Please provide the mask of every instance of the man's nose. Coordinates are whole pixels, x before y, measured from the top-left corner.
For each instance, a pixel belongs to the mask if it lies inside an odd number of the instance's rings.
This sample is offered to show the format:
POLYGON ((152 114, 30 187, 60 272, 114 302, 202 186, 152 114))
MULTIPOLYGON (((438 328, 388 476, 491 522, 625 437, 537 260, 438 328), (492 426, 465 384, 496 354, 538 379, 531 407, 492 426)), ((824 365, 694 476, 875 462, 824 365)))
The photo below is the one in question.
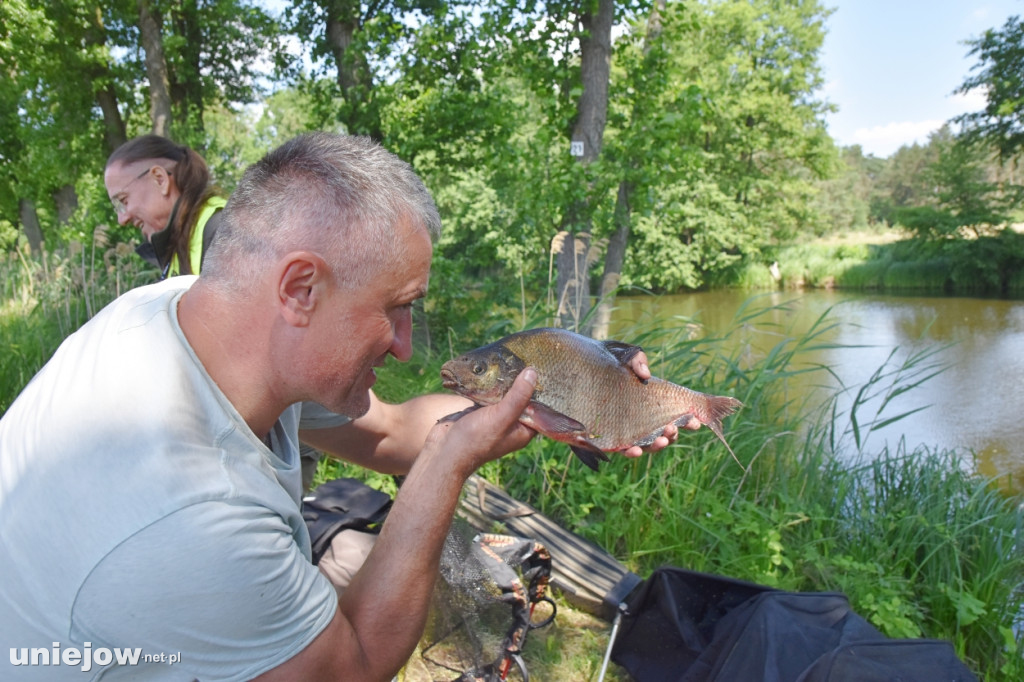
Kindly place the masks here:
POLYGON ((395 358, 402 362, 408 361, 412 356, 412 339, 411 334, 412 326, 411 313, 410 313, 397 323, 395 327, 393 341, 389 351, 395 358))

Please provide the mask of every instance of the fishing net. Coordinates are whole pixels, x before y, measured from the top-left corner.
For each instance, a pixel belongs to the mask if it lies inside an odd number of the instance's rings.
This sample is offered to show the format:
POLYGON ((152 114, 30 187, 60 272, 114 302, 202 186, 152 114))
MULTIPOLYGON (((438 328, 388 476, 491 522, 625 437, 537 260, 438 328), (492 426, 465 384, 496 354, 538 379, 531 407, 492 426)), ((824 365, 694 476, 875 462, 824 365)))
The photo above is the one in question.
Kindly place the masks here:
POLYGON ((502 680, 530 680, 521 652, 529 631, 550 624, 555 617, 555 604, 546 594, 551 567, 550 555, 542 545, 531 540, 504 535, 478 533, 467 523, 457 518, 445 542, 440 565, 440 578, 434 594, 431 616, 422 645, 421 656, 433 680, 496 682, 502 680))

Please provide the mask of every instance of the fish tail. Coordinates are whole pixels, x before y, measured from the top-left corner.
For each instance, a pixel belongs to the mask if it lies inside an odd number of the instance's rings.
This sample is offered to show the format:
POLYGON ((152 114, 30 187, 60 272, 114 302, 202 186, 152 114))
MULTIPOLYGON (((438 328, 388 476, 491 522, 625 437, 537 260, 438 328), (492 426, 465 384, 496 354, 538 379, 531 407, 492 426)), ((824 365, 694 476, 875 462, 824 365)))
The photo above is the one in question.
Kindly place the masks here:
POLYGON ((722 419, 734 413, 742 404, 739 400, 726 396, 717 396, 705 395, 706 402, 705 407, 705 413, 706 419, 702 418, 702 422, 717 432, 721 430, 721 423, 722 419), (712 425, 712 423, 717 424, 717 431, 712 425))
POLYGON ((709 428, 725 446, 735 461, 742 467, 744 467, 724 437, 722 419, 734 413, 743 404, 738 400, 732 397, 720 396, 706 396, 706 418, 700 418, 701 422, 709 428))

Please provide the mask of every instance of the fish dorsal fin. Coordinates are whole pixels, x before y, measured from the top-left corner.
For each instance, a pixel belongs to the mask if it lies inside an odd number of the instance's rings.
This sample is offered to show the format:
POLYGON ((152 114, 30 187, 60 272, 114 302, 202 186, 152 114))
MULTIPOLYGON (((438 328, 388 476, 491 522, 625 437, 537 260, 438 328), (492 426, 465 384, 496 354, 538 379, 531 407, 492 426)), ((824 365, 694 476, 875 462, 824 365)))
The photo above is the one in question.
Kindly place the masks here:
POLYGON ((586 429, 585 425, 574 419, 543 404, 536 401, 531 401, 527 408, 525 413, 534 423, 540 431, 552 434, 553 438, 563 434, 586 434, 586 429))
POLYGON ((601 342, 604 346, 617 360, 623 366, 627 365, 642 349, 640 346, 612 340, 608 340, 601 342))

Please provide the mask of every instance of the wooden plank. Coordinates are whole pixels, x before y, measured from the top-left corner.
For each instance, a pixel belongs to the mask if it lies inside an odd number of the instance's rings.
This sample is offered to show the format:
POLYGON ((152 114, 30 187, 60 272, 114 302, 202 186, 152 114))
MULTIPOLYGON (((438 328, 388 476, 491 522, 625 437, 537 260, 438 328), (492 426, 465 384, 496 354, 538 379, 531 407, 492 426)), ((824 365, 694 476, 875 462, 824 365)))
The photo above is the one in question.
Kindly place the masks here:
POLYGON ((597 545, 568 531, 530 506, 511 497, 507 492, 474 474, 468 482, 457 513, 480 532, 494 532, 531 539, 542 543, 552 555, 551 584, 560 591, 570 603, 581 609, 610 621, 614 618, 617 606, 642 579, 597 545))

